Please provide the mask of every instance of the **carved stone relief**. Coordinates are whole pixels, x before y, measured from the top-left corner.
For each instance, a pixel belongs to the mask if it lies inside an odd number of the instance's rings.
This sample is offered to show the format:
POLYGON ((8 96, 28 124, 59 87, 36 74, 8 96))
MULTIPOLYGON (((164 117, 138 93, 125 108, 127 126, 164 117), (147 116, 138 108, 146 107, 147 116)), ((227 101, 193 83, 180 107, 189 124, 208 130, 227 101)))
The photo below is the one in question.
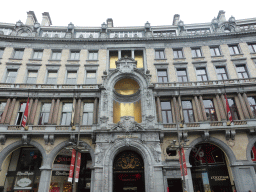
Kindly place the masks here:
POLYGON ((97 164, 101 163, 103 159, 104 153, 102 146, 102 144, 96 144, 95 153, 94 151, 95 157, 95 161, 97 164))
POLYGON ((144 130, 144 129, 140 124, 135 121, 133 116, 124 116, 120 118, 121 120, 117 123, 118 124, 111 129, 113 131, 123 131, 127 132, 134 131, 144 130))
POLYGON ((157 144, 152 144, 150 145, 150 149, 153 155, 155 160, 157 163, 161 162, 161 148, 159 143, 155 143, 157 144))

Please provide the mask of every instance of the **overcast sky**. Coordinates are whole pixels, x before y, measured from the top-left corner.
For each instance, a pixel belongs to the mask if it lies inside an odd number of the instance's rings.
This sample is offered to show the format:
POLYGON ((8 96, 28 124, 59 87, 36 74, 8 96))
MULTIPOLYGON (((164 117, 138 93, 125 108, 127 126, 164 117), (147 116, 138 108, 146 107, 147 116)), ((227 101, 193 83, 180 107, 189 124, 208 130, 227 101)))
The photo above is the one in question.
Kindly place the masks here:
POLYGON ((185 24, 210 22, 215 17, 217 17, 219 10, 224 10, 226 13, 226 20, 232 15, 237 19, 243 19, 256 17, 256 0, 245 0, 241 1, 235 0, 166 0, 143 1, 135 0, 87 0, 82 1, 74 0, 69 1, 49 0, 35 1, 37 0, 2 0, 0 12, 0 22, 9 23, 14 23, 20 19, 25 24, 28 11, 34 11, 39 23, 41 23, 43 12, 49 12, 54 27, 55 26, 66 26, 71 22, 75 24, 75 26, 100 26, 108 18, 112 18, 115 27, 124 26, 143 26, 148 20, 151 24, 151 26, 164 25, 171 25, 172 23, 174 14, 180 14, 180 18, 184 21, 185 24))

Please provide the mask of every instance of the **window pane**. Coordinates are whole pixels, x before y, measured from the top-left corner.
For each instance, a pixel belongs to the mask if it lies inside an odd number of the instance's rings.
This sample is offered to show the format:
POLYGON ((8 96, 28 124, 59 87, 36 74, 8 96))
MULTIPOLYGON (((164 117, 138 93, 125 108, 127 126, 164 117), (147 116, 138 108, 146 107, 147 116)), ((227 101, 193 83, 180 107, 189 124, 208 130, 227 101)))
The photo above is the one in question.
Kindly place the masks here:
POLYGON ((197 57, 196 52, 196 50, 192 50, 192 57, 197 57))
POLYGON ((159 69, 158 73, 158 76, 167 76, 167 72, 165 71, 161 71, 159 69))
POLYGON ((94 71, 87 71, 87 78, 96 78, 96 72, 94 71))
POLYGON ((167 123, 167 120, 166 111, 162 111, 162 115, 163 123, 167 123))
POLYGON ((166 109, 164 110, 168 109, 171 109, 171 103, 169 102, 161 102, 161 109, 163 110, 166 109))
POLYGON ((221 55, 220 52, 219 48, 215 48, 215 52, 217 56, 221 55))
POLYGON ((201 57, 202 56, 201 53, 200 49, 198 49, 196 50, 197 54, 197 57, 201 57))
POLYGON ((183 55, 181 50, 179 51, 178 52, 179 58, 183 58, 183 55))
POLYGON ((87 125, 88 121, 88 113, 83 113, 83 123, 81 124, 86 125, 87 125))
POLYGON ((174 51, 174 58, 178 58, 178 52, 176 51, 174 51))

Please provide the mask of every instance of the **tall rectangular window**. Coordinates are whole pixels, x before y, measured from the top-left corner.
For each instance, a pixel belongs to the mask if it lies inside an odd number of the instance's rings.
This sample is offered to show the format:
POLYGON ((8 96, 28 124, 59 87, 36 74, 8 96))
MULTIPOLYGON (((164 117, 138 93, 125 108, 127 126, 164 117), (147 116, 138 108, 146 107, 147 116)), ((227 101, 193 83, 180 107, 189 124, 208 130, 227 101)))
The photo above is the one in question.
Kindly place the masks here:
POLYGON ((223 66, 219 66, 217 67, 216 68, 216 69, 218 80, 227 80, 228 78, 226 70, 227 69, 223 66))
POLYGON ((174 58, 184 58, 182 49, 175 49, 173 50, 174 58))
POLYGON ((27 78, 27 79, 26 83, 31 84, 35 84, 37 79, 37 71, 28 71, 27 78))
POLYGON ((187 82, 188 81, 186 69, 185 68, 183 69, 177 69, 177 72, 178 82, 187 82))
POLYGON ((71 51, 70 56, 70 60, 79 60, 80 58, 80 51, 71 51))
POLYGON ((246 69, 246 66, 244 65, 236 65, 236 69, 238 74, 238 78, 242 79, 247 78, 249 78, 248 73, 246 69))
POLYGON ((255 97, 248 97, 248 101, 250 105, 250 107, 254 115, 255 118, 256 116, 256 101, 255 97))
POLYGON ((63 103, 62 114, 61 121, 61 125, 70 125, 71 121, 72 111, 73 104, 71 103, 63 103))
POLYGON ((44 125, 48 124, 49 116, 51 107, 51 103, 43 103, 41 108, 39 120, 38 125, 44 125))
POLYGON ((253 44, 248 44, 249 49, 251 53, 256 53, 256 43, 251 43, 253 44))
POLYGON ((4 82, 9 83, 15 83, 16 78, 17 74, 17 70, 15 69, 8 69, 7 72, 6 81, 4 82))
POLYGON ((13 58, 16 59, 22 59, 23 58, 24 50, 22 49, 15 49, 14 52, 13 58))
POLYGON ((214 105, 212 100, 208 99, 207 100, 203 100, 203 102, 206 114, 207 120, 208 121, 217 121, 216 111, 215 110, 214 105))
POLYGON ((89 51, 89 55, 88 59, 91 60, 97 60, 98 58, 98 51, 89 51))
POLYGON ((68 71, 67 74, 66 84, 76 84, 77 72, 75 71, 68 71))
POLYGON ((172 118, 171 103, 172 102, 166 101, 162 101, 161 104, 161 109, 163 121, 163 123, 171 123, 173 122, 172 118))
POLYGON ((38 59, 38 60, 42 59, 43 53, 43 51, 41 50, 34 50, 33 57, 32 59, 38 59))
POLYGON ((158 80, 159 84, 160 83, 168 82, 167 74, 167 70, 157 70, 158 80))
POLYGON ((61 51, 54 51, 53 50, 51 59, 54 60, 60 60, 61 58, 61 51))
POLYGON ((6 104, 6 102, 0 102, 0 123, 2 118, 2 117, 6 104))
POLYGON ((25 110, 26 106, 26 102, 24 103, 20 103, 19 110, 16 117, 15 125, 21 125, 21 124, 25 110))
POLYGON ((165 57, 164 50, 155 50, 155 59, 165 59, 165 57))
POLYGON ((229 98, 227 99, 228 101, 232 117, 233 120, 239 120, 240 118, 236 104, 234 98, 229 98))
POLYGON ((193 112, 192 101, 186 100, 188 101, 182 101, 182 108, 184 117, 184 121, 185 123, 194 122, 194 116, 193 112))
POLYGON ((92 103, 84 103, 83 112, 83 120, 82 124, 85 125, 92 125, 93 123, 93 116, 94 104, 92 103))
POLYGON ((191 49, 192 53, 192 57, 202 57, 201 49, 199 48, 193 48, 191 49))
POLYGON ((48 71, 47 79, 46 83, 49 84, 56 84, 57 82, 57 71, 48 71))
POLYGON ((207 81, 208 80, 206 72, 206 69, 204 68, 197 68, 196 71, 197 77, 197 81, 207 81))
POLYGON ((0 48, 0 58, 2 58, 4 52, 4 48, 0 48))
POLYGON ((210 50, 211 56, 220 56, 221 55, 220 48, 218 47, 210 47, 210 50))
POLYGON ((229 45, 229 50, 231 55, 240 54, 240 50, 238 46, 239 45, 229 45))

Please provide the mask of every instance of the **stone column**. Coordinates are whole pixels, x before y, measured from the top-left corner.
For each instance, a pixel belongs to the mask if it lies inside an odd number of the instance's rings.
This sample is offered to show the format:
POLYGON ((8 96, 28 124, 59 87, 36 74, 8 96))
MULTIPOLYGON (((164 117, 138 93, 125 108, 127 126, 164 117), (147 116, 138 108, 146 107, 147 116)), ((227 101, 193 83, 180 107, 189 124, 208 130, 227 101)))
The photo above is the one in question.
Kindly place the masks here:
POLYGON ((31 111, 31 115, 29 120, 29 124, 34 125, 36 110, 37 112, 38 100, 39 99, 35 99, 32 110, 31 111))
POLYGON ((163 123, 163 120, 161 110, 161 106, 160 97, 155 98, 157 99, 157 105, 158 119, 159 117, 158 121, 159 123, 163 123))
POLYGON ((135 58, 134 49, 133 51, 132 49, 131 54, 131 56, 134 60, 135 58))
POLYGON ((79 97, 77 104, 75 115, 75 124, 80 124, 80 116, 81 104, 81 100, 79 97))
POLYGON ((57 123, 58 114, 59 110, 60 103, 60 99, 57 99, 56 105, 55 105, 52 119, 52 124, 56 125, 57 123))
POLYGON ((48 192, 49 190, 51 180, 51 176, 52 172, 51 168, 40 168, 41 172, 41 174, 40 179, 38 192, 48 192))
POLYGON ((30 122, 31 116, 30 118, 31 111, 33 104, 33 98, 31 98, 29 102, 28 115, 27 126, 30 122))
POLYGON ((226 100, 224 95, 222 93, 221 95, 221 100, 223 104, 224 108, 225 114, 227 114, 226 104, 226 100))
POLYGON ((238 93, 238 96, 241 106, 245 119, 250 119, 250 117, 246 107, 246 105, 240 93, 238 93))
POLYGON ((122 58, 121 57, 121 50, 119 50, 118 53, 118 59, 122 58))
POLYGON ((173 97, 174 106, 174 110, 176 123, 180 121, 180 115, 179 108, 176 97, 173 97))
POLYGON ((93 124, 97 124, 97 120, 98 108, 98 100, 99 99, 95 98, 94 103, 93 117, 93 124))
POLYGON ((55 102, 55 99, 52 99, 51 107, 49 115, 48 124, 52 124, 53 114, 55 102))
POLYGON ((181 96, 179 96, 178 99, 178 109, 180 117, 180 119, 183 123, 184 121, 184 117, 183 113, 182 106, 181 96))
POLYGON ((102 192, 103 190, 103 186, 104 182, 103 177, 104 176, 103 173, 103 167, 95 167, 94 170, 94 178, 91 179, 94 179, 94 187, 93 187, 95 192, 102 192))
POLYGON ((76 110, 76 106, 77 108, 76 104, 76 100, 77 99, 73 98, 72 108, 71 121, 72 122, 74 122, 70 124, 73 124, 72 127, 75 123, 75 118, 76 112, 75 114, 76 110))
POLYGON ((195 103, 197 111, 198 117, 198 119, 199 121, 203 121, 202 115, 198 100, 197 96, 194 96, 195 103))
POLYGON ((1 122, 2 123, 6 122, 5 121, 6 116, 10 105, 11 99, 9 98, 8 97, 7 102, 5 108, 2 115, 1 122))
POLYGON ((220 112, 221 120, 227 120, 227 115, 226 117, 225 112, 223 104, 219 96, 220 95, 216 95, 217 102, 219 111, 220 112))
POLYGON ((254 114, 251 109, 248 99, 246 93, 243 93, 243 97, 247 108, 250 116, 250 118, 254 118, 254 114))
POLYGON ((207 121, 207 118, 204 105, 202 96, 200 94, 199 98, 201 107, 201 110, 204 122, 205 121, 207 121))
POLYGON ((14 108, 16 103, 16 98, 13 98, 12 102, 10 106, 10 110, 9 108, 5 121, 6 124, 9 124, 11 119, 11 117, 13 113, 14 108))

